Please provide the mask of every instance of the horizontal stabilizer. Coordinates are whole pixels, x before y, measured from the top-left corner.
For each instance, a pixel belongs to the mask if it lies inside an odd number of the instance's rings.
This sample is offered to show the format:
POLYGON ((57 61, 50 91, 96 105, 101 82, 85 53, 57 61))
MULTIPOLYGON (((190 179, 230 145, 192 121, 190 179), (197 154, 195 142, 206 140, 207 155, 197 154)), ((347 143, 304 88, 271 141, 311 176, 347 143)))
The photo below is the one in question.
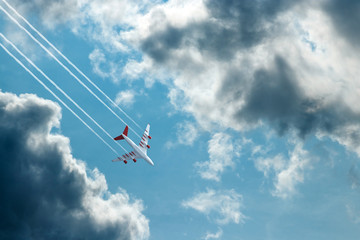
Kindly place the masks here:
POLYGON ((119 136, 114 138, 114 140, 123 140, 124 139, 123 135, 121 135, 119 136))
POLYGON ((128 126, 126 126, 122 134, 117 137, 114 138, 114 140, 123 140, 125 135, 126 137, 128 134, 128 126))

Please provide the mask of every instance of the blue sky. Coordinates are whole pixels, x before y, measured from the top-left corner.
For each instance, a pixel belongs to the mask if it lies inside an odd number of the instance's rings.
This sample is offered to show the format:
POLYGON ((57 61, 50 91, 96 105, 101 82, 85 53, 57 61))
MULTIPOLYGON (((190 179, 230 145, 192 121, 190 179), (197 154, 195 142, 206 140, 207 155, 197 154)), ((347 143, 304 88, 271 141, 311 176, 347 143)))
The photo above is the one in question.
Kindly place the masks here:
MULTIPOLYGON (((0 55, 0 115, 1 195, 5 197, 1 201, 0 237, 11 239, 36 239, 56 237, 60 239, 321 239, 358 239, 360 218, 359 109, 359 31, 357 27, 359 3, 355 1, 326 0, 315 3, 307 0, 295 1, 203 1, 109 0, 105 1, 69 0, 27 2, 16 0, 8 2, 140 125, 141 130, 115 108, 113 108, 140 136, 149 122, 151 135, 149 155, 155 163, 154 168, 142 160, 135 163, 110 162, 117 156, 36 81, 1 48, 0 55)), ((126 126, 100 103, 0 10, 0 31, 22 51, 107 131, 115 138, 126 126)), ((125 152, 53 87, 8 44, 2 38, 1 42, 28 67, 120 154, 125 152)), ((4 2, 0 0, 1 7, 15 16, 4 2)), ((136 143, 140 140, 130 130, 129 135, 136 143)), ((82 81, 87 81, 72 68, 66 64, 82 81)), ((107 103, 96 89, 86 84, 107 103)), ((49 46, 31 31, 43 45, 49 46)), ((30 30, 22 20, 17 18, 21 24, 30 30)), ((126 143, 120 142, 123 147, 130 150, 126 143)))

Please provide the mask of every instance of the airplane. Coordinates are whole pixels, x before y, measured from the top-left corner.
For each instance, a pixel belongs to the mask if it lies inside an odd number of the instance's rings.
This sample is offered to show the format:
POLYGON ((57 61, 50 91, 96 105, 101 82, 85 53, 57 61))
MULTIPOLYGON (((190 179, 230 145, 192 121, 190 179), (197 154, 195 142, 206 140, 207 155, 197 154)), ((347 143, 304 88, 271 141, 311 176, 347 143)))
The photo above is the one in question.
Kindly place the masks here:
POLYGON ((135 162, 137 162, 136 158, 141 158, 143 159, 151 165, 154 166, 154 164, 152 160, 147 156, 147 149, 151 147, 148 144, 148 139, 151 139, 151 136, 149 134, 150 129, 150 125, 148 124, 139 144, 140 145, 136 145, 127 135, 128 135, 128 126, 126 126, 122 134, 114 138, 114 140, 125 140, 133 149, 134 150, 130 152, 116 158, 111 162, 122 161, 127 165, 127 161, 131 159, 135 162))

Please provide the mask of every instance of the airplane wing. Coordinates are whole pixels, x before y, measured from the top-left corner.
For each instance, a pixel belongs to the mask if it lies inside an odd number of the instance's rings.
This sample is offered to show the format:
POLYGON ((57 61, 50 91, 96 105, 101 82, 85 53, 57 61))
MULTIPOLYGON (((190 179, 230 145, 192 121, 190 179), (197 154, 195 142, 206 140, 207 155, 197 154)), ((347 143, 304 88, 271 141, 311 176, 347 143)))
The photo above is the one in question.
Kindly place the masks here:
POLYGON ((112 162, 123 161, 126 163, 128 162, 126 161, 133 160, 135 162, 136 162, 136 158, 141 158, 141 156, 140 156, 133 151, 131 152, 130 152, 116 158, 117 159, 112 160, 112 162))
POLYGON ((150 146, 148 144, 148 139, 151 139, 150 135, 149 137, 150 125, 148 124, 139 144, 141 150, 146 153, 148 148, 150 148, 150 146))

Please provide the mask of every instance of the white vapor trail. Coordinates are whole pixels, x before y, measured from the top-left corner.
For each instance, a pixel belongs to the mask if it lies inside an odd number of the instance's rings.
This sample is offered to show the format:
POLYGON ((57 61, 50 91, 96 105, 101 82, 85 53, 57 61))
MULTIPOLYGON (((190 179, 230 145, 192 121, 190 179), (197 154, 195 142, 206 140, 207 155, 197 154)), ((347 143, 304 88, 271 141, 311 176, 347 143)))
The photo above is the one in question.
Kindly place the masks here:
MULTIPOLYGON (((41 43, 26 29, 13 17, 9 14, 9 12, 5 10, 2 6, 0 6, 0 10, 4 12, 16 25, 20 28, 31 38, 45 51, 60 65, 73 77, 76 79, 79 84, 80 84, 89 92, 100 102, 115 116, 124 124, 127 125, 125 121, 120 117, 105 103, 90 89, 67 67, 52 53, 41 43)), ((129 127, 132 132, 140 138, 142 138, 130 127, 129 127)))
POLYGON ((25 70, 39 83, 50 93, 61 103, 76 117, 90 130, 105 144, 116 154, 119 155, 119 153, 113 148, 100 136, 80 117, 65 103, 50 89, 30 70, 17 58, 2 44, 0 42, 0 47, 4 49, 8 55, 12 57, 21 67, 25 70))
MULTIPOLYGON (((113 137, 105 130, 82 108, 67 94, 54 82, 40 69, 25 55, 8 39, 0 32, 0 36, 17 51, 22 57, 26 59, 28 63, 29 63, 40 73, 58 90, 70 101, 84 114, 95 124, 109 137, 113 140, 113 137)), ((118 142, 115 143, 118 145, 126 152, 126 148, 125 150, 118 142)))
POLYGON ((93 86, 108 100, 116 107, 130 120, 141 130, 143 130, 128 114, 124 111, 110 98, 92 81, 74 64, 59 50, 44 36, 25 18, 12 7, 6 0, 2 0, 7 6, 10 9, 20 18, 34 31, 48 44, 62 57, 80 74, 93 86))

